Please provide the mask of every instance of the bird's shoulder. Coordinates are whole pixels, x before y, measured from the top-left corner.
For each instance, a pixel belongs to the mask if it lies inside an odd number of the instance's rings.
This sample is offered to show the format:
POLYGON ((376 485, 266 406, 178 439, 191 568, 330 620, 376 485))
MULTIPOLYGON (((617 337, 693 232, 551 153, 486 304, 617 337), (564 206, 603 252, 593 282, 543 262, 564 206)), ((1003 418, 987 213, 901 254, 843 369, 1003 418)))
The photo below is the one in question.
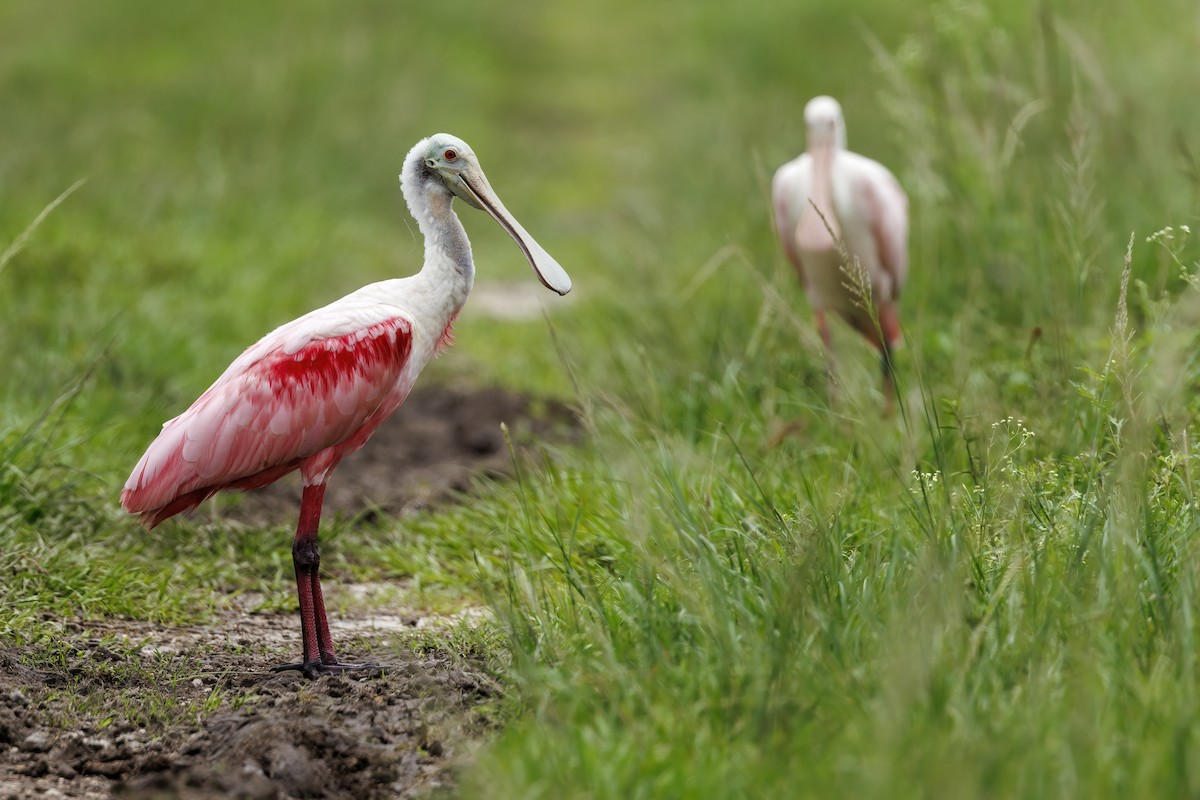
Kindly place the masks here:
POLYGON ((386 335, 395 340, 410 339, 412 334, 412 321, 406 311, 400 307, 376 301, 370 295, 357 292, 284 324, 265 335, 234 360, 213 386, 219 385, 238 375, 246 373, 274 358, 293 357, 307 349, 326 349, 349 350, 374 340, 377 336, 386 335))
POLYGON ((849 150, 844 150, 838 153, 839 168, 843 169, 855 180, 896 191, 903 194, 903 190, 893 172, 886 166, 877 160, 849 150))
POLYGON ((811 172, 812 156, 806 152, 780 166, 776 171, 773 181, 774 186, 777 191, 790 187, 799 181, 807 181, 811 172))
POLYGON ((779 167, 775 174, 772 185, 772 201, 780 228, 793 226, 798 218, 811 191, 812 177, 812 158, 808 153, 804 153, 779 167))

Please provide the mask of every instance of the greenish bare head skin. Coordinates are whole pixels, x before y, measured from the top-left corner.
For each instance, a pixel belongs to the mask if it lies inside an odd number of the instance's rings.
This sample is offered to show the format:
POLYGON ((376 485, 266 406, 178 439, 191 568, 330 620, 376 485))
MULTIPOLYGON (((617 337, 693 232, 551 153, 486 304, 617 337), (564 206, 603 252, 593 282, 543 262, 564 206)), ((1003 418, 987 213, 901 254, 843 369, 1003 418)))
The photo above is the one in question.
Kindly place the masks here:
POLYGON ((476 209, 483 209, 474 194, 465 187, 465 175, 472 171, 482 174, 475 154, 466 142, 450 134, 438 133, 428 139, 424 159, 425 165, 439 177, 447 188, 457 197, 476 209))
POLYGON ((572 283, 566 272, 528 233, 503 205, 485 176, 474 152, 466 142, 448 133, 439 133, 427 138, 423 158, 425 166, 439 178, 449 191, 472 207, 486 211, 507 231, 520 248, 541 282, 548 288, 563 296, 571 290, 572 283))

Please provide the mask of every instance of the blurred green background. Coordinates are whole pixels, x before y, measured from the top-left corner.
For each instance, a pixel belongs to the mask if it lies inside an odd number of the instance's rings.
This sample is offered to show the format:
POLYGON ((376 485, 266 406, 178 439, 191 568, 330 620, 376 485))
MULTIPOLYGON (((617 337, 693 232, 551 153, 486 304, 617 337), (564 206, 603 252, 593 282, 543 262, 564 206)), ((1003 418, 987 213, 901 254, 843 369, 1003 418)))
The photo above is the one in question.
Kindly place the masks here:
MULTIPOLYGON (((489 601, 506 635, 487 648, 513 687, 506 732, 468 775, 466 792, 519 797, 821 796, 1181 796, 1198 793, 1191 423, 1197 410, 1195 244, 1180 226, 1200 225, 1200 7, 1192 0, 1147 3, 839 0, 645 3, 277 2, 238 4, 8 1, 0 5, 0 250, 66 188, 85 180, 0 267, 0 458, 2 634, 36 642, 53 614, 194 620, 210 609, 203 589, 287 594, 287 565, 260 554, 286 550, 286 529, 195 539, 204 522, 182 520, 148 539, 115 509, 119 485, 162 421, 183 409, 247 344, 276 325, 366 283, 419 269, 422 247, 395 180, 406 151, 421 137, 444 130, 468 140, 505 203, 575 279, 573 299, 543 318, 513 324, 464 309, 456 346, 422 380, 474 379, 565 398, 581 409, 590 435, 578 450, 554 450, 519 490, 490 486, 474 504, 366 532, 338 529, 335 573, 418 580, 444 603, 489 601), (773 169, 803 149, 802 106, 824 92, 843 102, 851 148, 889 164, 909 193, 913 223, 898 420, 880 419, 874 360, 852 333, 835 331, 844 391, 831 407, 807 304, 775 244, 766 199, 773 169), (1125 328, 1117 313, 1124 253, 1133 238, 1125 328), (801 433, 772 450, 764 444, 792 419, 801 433)), ((531 280, 527 266, 501 229, 466 209, 480 282, 531 280)))
MULTIPOLYGON (((580 303, 686 280, 725 246, 737 246, 749 263, 724 271, 722 284, 746 283, 746 267, 770 276, 779 266, 762 200, 772 170, 803 147, 800 109, 814 93, 834 93, 845 105, 852 146, 891 165, 914 196, 913 284, 906 314, 921 331, 982 283, 990 313, 1006 322, 1048 325, 1050 312, 1074 323, 1086 303, 1052 299, 1056 277, 1033 265, 1061 236, 1079 237, 1091 260, 1123 243, 1127 233, 1185 219, 1197 192, 1189 135, 1198 114, 1188 100, 1198 79, 1185 56, 1196 39, 1196 9, 1188 2, 1165 2, 1137 11, 1078 3, 950 3, 919 8, 865 0, 851 3, 641 4, 393 4, 259 3, 249 7, 6 3, 0 11, 0 67, 3 71, 0 234, 10 242, 57 193, 83 177, 88 183, 42 227, 33 246, 5 270, 3 350, 26 379, 5 391, 37 408, 98 338, 115 337, 110 371, 88 391, 115 422, 148 403, 154 410, 190 399, 244 345, 278 322, 372 280, 419 268, 420 248, 394 180, 405 152, 420 136, 446 129, 471 141, 508 203, 578 277, 580 303), (1054 159, 1070 159, 1072 102, 1089 145, 1090 193, 1071 214, 1090 216, 1084 229, 1064 234, 1054 194, 1067 180, 1054 159), (896 59, 889 75, 879 53, 896 59)), ((492 226, 468 219, 483 279, 524 277, 518 254, 492 226)), ((522 376, 527 341, 502 337, 512 348, 495 372, 522 376)))

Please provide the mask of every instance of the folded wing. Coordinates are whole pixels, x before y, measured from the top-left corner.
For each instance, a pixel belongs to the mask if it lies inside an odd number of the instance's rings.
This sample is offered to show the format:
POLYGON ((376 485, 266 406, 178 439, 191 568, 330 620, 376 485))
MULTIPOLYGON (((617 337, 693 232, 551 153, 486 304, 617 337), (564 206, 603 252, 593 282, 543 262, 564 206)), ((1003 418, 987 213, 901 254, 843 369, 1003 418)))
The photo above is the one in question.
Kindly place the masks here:
POLYGON ((875 244, 881 267, 891 276, 892 300, 898 299, 907 276, 908 266, 907 242, 908 238, 908 200, 897 180, 887 168, 877 162, 865 160, 869 168, 860 176, 857 187, 875 244))
POLYGON ((336 314, 315 312, 280 328, 247 350, 187 411, 166 423, 133 471, 121 495, 122 506, 152 527, 171 515, 192 508, 221 489, 262 486, 299 467, 306 460, 351 438, 369 423, 377 424, 380 408, 395 398, 412 351, 412 324, 404 315, 387 316, 366 307, 338 309, 336 314))

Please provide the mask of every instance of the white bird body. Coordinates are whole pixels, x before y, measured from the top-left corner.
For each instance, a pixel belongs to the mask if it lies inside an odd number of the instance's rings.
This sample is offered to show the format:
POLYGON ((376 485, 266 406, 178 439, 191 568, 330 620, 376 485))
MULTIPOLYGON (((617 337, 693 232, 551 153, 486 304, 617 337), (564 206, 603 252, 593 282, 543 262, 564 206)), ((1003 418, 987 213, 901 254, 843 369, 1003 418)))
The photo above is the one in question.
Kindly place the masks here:
POLYGON ((831 154, 829 199, 813 197, 814 158, 807 152, 782 166, 775 175, 773 191, 782 238, 788 230, 793 235, 805 289, 813 307, 835 311, 846 318, 852 318, 858 311, 831 231, 842 238, 848 253, 852 254, 870 277, 874 297, 896 300, 907 276, 907 260, 903 255, 907 217, 906 200, 892 173, 878 162, 850 151, 842 150, 831 154), (889 219, 896 228, 877 238, 874 226, 889 219), (823 211, 824 220, 811 208, 810 199, 823 211), (882 251, 885 247, 893 250, 886 261, 882 251), (877 220, 870 219, 870 211, 879 211, 877 220))
POLYGON ((401 181, 406 201, 425 238, 425 263, 417 275, 373 283, 277 328, 246 349, 186 411, 167 422, 133 469, 120 498, 123 506, 150 527, 194 507, 222 489, 255 489, 299 469, 305 486, 294 552, 304 638, 304 661, 294 667, 308 674, 342 667, 334 657, 318 577, 317 533, 326 481, 341 459, 361 446, 404 401, 426 363, 451 340, 451 328, 473 285, 474 267, 468 236, 451 206, 454 196, 489 213, 516 241, 543 284, 562 295, 572 288, 566 273, 502 206, 466 143, 445 133, 420 141, 406 159, 401 181))
POLYGON ((845 149, 845 130, 840 107, 831 97, 817 97, 807 105, 808 151, 780 167, 773 178, 772 198, 776 230, 786 255, 797 271, 814 312, 823 341, 829 346, 830 338, 825 318, 826 309, 839 314, 882 352, 887 378, 889 351, 901 338, 895 306, 907 278, 908 209, 906 196, 892 173, 883 164, 845 149), (856 261, 869 279, 873 309, 865 307, 850 272, 856 261), (837 247, 840 239, 850 263, 846 263, 837 247))

